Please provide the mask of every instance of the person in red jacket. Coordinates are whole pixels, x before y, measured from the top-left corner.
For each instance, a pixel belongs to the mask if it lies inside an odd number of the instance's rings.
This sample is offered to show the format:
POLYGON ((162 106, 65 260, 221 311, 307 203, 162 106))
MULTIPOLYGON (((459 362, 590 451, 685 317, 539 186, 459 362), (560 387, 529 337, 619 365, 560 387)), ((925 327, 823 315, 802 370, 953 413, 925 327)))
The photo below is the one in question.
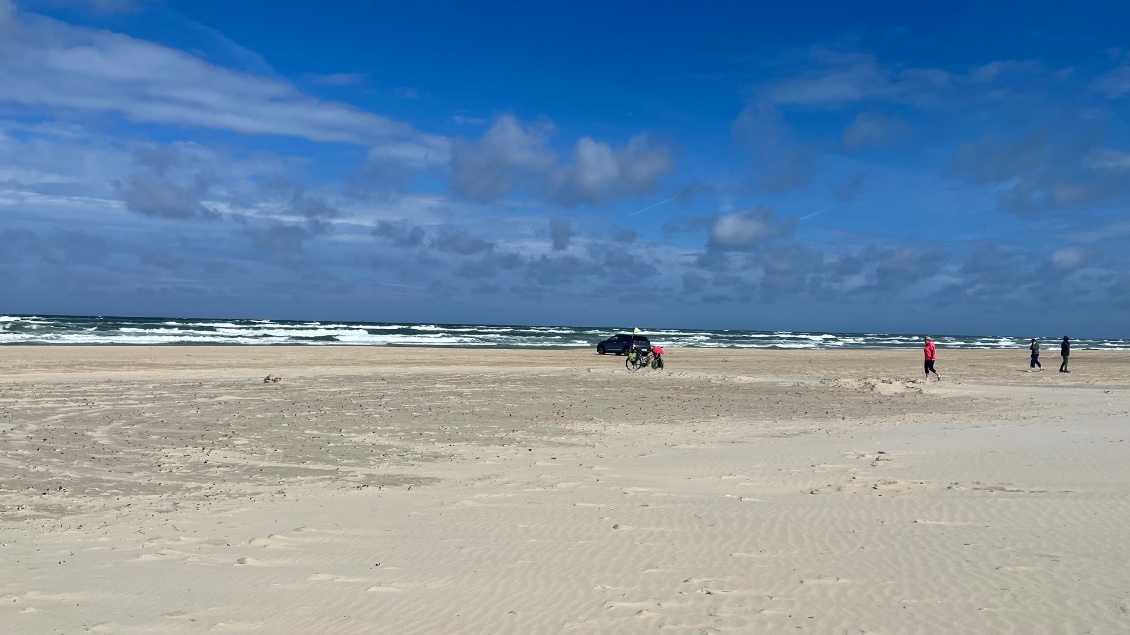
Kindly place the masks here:
POLYGON ((932 339, 928 335, 925 339, 924 353, 925 357, 924 366, 925 378, 927 382, 932 371, 939 382, 940 378, 934 367, 936 359, 936 352, 935 345, 932 339))

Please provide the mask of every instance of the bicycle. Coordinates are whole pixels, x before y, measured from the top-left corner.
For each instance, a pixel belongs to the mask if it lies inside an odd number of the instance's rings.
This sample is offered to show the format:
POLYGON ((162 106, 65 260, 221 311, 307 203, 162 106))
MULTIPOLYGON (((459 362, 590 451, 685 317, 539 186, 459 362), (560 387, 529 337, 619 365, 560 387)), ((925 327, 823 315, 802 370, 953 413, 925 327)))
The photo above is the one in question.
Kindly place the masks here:
POLYGON ((650 365, 650 354, 643 352, 633 346, 629 351, 625 363, 625 367, 630 371, 635 371, 650 365))

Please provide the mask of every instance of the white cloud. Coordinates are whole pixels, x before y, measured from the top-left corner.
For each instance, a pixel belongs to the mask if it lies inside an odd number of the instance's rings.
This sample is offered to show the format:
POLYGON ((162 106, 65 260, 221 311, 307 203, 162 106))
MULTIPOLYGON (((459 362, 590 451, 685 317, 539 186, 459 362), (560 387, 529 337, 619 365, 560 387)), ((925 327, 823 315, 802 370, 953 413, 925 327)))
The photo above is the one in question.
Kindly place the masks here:
POLYGON ((732 214, 721 215, 714 218, 709 233, 709 246, 724 249, 738 249, 752 247, 770 238, 786 235, 792 232, 795 222, 791 219, 781 221, 771 209, 756 209, 732 214))
POLYGON ((995 80, 1003 74, 1032 74, 1039 73, 1042 69, 1041 65, 1034 60, 1018 61, 1005 60, 1007 61, 995 61, 981 66, 973 70, 969 77, 971 81, 978 83, 987 83, 995 80))
POLYGON ((116 33, 73 26, 36 15, 18 12, 9 0, 0 0, 0 102, 33 108, 96 114, 113 113, 133 122, 218 129, 245 134, 296 136, 314 141, 375 145, 392 141, 433 146, 444 146, 445 139, 420 133, 410 125, 339 102, 319 100, 304 94, 287 81, 219 67, 182 51, 116 33))
POLYGON ((490 201, 513 191, 519 187, 525 179, 543 181, 558 159, 548 146, 548 136, 551 131, 547 126, 524 127, 514 116, 505 115, 499 118, 475 145, 458 140, 452 146, 452 189, 459 195, 478 201, 490 201))
POLYGON ((867 100, 884 99, 911 101, 922 99, 924 95, 947 85, 951 79, 951 74, 943 70, 922 68, 894 69, 882 66, 873 55, 837 52, 815 47, 808 54, 809 61, 814 63, 815 69, 763 85, 760 92, 763 99, 775 104, 802 106, 839 106, 867 100))
POLYGON ((1130 62, 1126 62, 1119 67, 1104 75, 1094 82, 1094 88, 1112 99, 1122 97, 1130 94, 1130 62))
MULTIPOLYGON (((975 68, 967 75, 952 73, 943 69, 916 67, 903 68, 881 64, 876 57, 866 54, 848 53, 816 47, 806 52, 805 71, 761 85, 758 94, 761 99, 778 105, 839 107, 854 103, 881 100, 928 105, 941 91, 963 85, 991 83, 1005 75, 1040 73, 1043 69, 1037 61, 994 61, 975 68)), ((1112 80, 1105 89, 1130 92, 1130 69, 1122 77, 1112 80)))
POLYGON ((1079 248, 1073 247, 1069 247, 1055 251, 1051 256, 1051 261, 1054 266, 1061 269, 1075 269, 1083 265, 1090 259, 1091 255, 1089 251, 1079 248))
POLYGON ((672 152, 666 148, 654 145, 647 136, 640 135, 632 138, 626 146, 620 149, 613 149, 609 144, 585 137, 578 142, 574 152, 574 161, 559 173, 552 197, 558 202, 568 205, 579 204, 597 204, 608 198, 625 194, 639 194, 655 190, 659 179, 673 168, 675 160, 672 152))
POLYGON ((529 191, 562 205, 597 204, 617 196, 642 193, 654 190, 660 178, 674 167, 675 157, 671 149, 655 144, 645 134, 634 137, 622 148, 613 148, 610 144, 587 137, 580 138, 574 149, 572 161, 563 163, 548 141, 554 130, 550 124, 525 125, 512 115, 500 116, 475 144, 456 140, 452 150, 452 188, 457 194, 476 201, 490 201, 519 190, 529 191))
POLYGON ((1086 164, 1089 168, 1100 171, 1113 171, 1117 172, 1130 171, 1130 152, 1106 148, 1094 151, 1087 157, 1086 164))
POLYGON ((860 113, 849 127, 843 132, 843 145, 849 149, 857 149, 865 147, 882 146, 888 145, 909 134, 910 126, 900 119, 869 113, 860 113))

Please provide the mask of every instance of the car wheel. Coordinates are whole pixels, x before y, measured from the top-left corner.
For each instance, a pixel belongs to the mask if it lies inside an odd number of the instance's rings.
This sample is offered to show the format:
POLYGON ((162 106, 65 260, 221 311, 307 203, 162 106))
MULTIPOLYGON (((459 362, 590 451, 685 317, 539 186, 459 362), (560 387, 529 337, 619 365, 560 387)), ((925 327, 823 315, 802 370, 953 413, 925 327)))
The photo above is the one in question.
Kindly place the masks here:
POLYGON ((600 355, 605 355, 606 351, 603 345, 598 345, 597 349, 597 353, 600 355))

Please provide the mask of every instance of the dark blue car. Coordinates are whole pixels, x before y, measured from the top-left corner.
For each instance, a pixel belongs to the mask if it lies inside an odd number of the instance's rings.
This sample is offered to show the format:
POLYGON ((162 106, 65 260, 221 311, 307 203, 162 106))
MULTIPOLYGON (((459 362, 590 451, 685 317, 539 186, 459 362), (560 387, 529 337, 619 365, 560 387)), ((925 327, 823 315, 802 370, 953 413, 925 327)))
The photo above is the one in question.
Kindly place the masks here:
POLYGON ((623 355, 627 353, 629 348, 633 346, 646 353, 650 353, 651 349, 651 345, 647 337, 641 335, 619 334, 600 342, 597 346, 597 353, 601 355, 612 353, 619 355, 623 355))

